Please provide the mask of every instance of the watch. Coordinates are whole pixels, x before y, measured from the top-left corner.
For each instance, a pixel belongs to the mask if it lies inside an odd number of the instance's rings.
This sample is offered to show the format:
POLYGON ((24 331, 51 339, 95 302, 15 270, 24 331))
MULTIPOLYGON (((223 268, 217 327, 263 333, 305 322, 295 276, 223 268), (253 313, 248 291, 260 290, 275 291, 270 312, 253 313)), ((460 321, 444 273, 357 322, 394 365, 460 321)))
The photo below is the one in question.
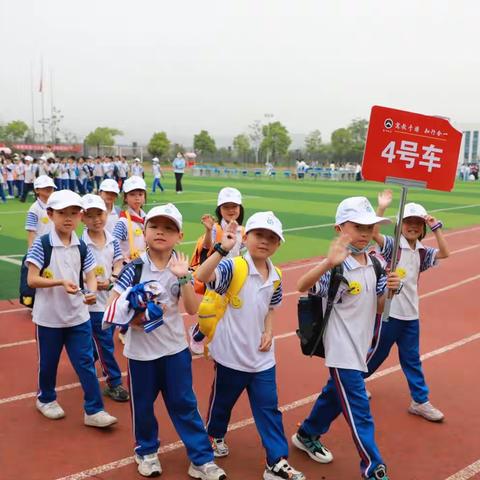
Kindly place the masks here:
POLYGON ((220 255, 224 257, 228 255, 229 252, 222 247, 221 244, 222 243, 215 243, 214 246, 214 250, 220 254, 220 255))

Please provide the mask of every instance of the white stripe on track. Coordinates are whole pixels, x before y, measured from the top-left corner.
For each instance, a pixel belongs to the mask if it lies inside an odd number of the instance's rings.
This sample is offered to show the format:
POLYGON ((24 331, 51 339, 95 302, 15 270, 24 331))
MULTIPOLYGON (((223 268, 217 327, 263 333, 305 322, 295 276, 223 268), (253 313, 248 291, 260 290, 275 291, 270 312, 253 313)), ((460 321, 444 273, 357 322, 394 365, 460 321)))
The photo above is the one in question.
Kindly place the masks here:
MULTIPOLYGON (((134 458, 131 456, 116 461, 56 479, 59 480, 81 480, 105 473, 134 463, 134 458)), ((435 357, 460 347, 476 340, 480 339, 480 333, 476 334, 440 348, 421 356, 422 361, 435 357)), ((314 402, 318 397, 319 393, 316 393, 280 407, 280 411, 285 412, 296 409, 314 402)), ((377 372, 365 380, 368 382, 391 374, 401 370, 401 366, 397 365, 377 372)), ((254 419, 250 417, 230 425, 228 429, 230 431, 241 429, 250 425, 254 424, 254 419)), ((183 447, 183 443, 180 440, 166 445, 158 450, 160 454, 176 450, 183 447)), ((471 477, 452 477, 446 480, 465 480, 471 477)))
POLYGON ((473 463, 463 469, 452 475, 447 478, 446 480, 467 480, 480 473, 480 459, 473 463))
POLYGON ((32 340, 25 340, 11 343, 5 344, 0 344, 0 349, 7 348, 15 347, 29 344, 36 343, 36 340, 34 339, 30 339, 32 340))

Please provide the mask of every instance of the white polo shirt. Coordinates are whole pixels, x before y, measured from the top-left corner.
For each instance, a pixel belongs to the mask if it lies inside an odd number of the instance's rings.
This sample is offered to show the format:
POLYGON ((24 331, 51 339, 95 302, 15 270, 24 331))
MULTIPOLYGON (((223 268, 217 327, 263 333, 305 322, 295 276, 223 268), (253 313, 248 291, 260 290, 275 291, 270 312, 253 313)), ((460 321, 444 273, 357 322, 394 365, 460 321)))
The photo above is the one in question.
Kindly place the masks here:
MULTIPOLYGON (((350 288, 355 287, 349 293, 349 288, 343 281, 335 298, 333 308, 323 338, 325 349, 325 365, 328 367, 367 371, 366 358, 371 345, 374 330, 377 307, 377 296, 384 294, 386 283, 386 276, 382 275, 377 283, 375 271, 370 258, 367 254, 367 265, 362 265, 350 254, 343 263, 344 271, 344 277, 348 280, 350 288)), ((325 298, 327 295, 331 274, 328 270, 310 291, 325 298)))
POLYGON ((60 179, 64 180, 68 180, 69 178, 69 169, 68 165, 64 163, 60 163, 59 165, 60 179))
MULTIPOLYGON (((268 352, 260 352, 259 348, 264 330, 265 319, 270 307, 276 307, 281 304, 282 296, 282 289, 281 282, 274 293, 274 281, 281 280, 272 262, 268 259, 269 275, 265 282, 256 268, 248 252, 244 257, 248 264, 248 276, 239 294, 242 303, 241 308, 236 309, 228 305, 224 316, 219 322, 209 348, 212 358, 222 365, 232 369, 247 372, 260 372, 275 366, 274 342, 268 352)), ((215 269, 216 279, 215 284, 210 284, 208 288, 213 288, 218 293, 223 295, 232 281, 234 264, 232 259, 223 259, 215 269)))
POLYGON ((35 177, 35 169, 33 164, 29 164, 31 165, 25 165, 25 183, 34 183, 35 177))
MULTIPOLYGON (((148 361, 175 354, 187 348, 187 343, 185 337, 185 330, 183 320, 178 307, 180 288, 177 277, 168 269, 159 270, 151 260, 147 253, 143 253, 140 258, 144 261, 140 283, 151 280, 159 282, 167 292, 166 304, 166 311, 163 318, 165 324, 146 334, 143 329, 129 328, 126 335, 124 353, 127 358, 135 360, 148 361)), ((113 289, 120 294, 132 285, 135 270, 133 262, 124 269, 113 289)))
MULTIPOLYGON (((113 230, 112 234, 119 242, 124 258, 130 259, 130 245, 128 235, 128 220, 122 216, 117 221, 113 230)), ((131 225, 132 223, 133 243, 135 248, 142 254, 146 249, 146 246, 144 236, 144 224, 136 222, 132 219, 131 225)), ((129 208, 128 211, 131 215, 138 216, 138 214, 129 208)), ((144 219, 146 215, 142 209, 139 216, 144 219)))
POLYGON ((122 210, 120 208, 114 205, 113 206, 111 212, 109 212, 107 218, 107 222, 105 228, 109 233, 113 235, 113 233, 115 226, 119 219, 119 214, 122 210))
MULTIPOLYGON (((83 302, 84 298, 81 293, 73 294, 68 294, 62 286, 46 288, 40 288, 36 289, 35 301, 32 314, 34 323, 42 326, 54 328, 63 328, 75 326, 83 323, 89 319, 88 306, 83 302)), ((81 267, 80 262, 79 238, 72 232, 71 242, 69 246, 64 245, 53 228, 49 235, 53 249, 50 263, 44 271, 43 275, 59 279, 69 280, 78 285, 81 267)), ((43 266, 44 254, 41 239, 37 238, 28 252, 26 261, 35 265, 41 270, 43 266)), ((83 266, 83 272, 87 273, 95 268, 95 261, 91 251, 87 247, 87 254, 83 266)))
MULTIPOLYGON (((400 238, 400 255, 397 267, 397 271, 403 283, 403 287, 400 294, 394 296, 391 303, 390 316, 400 320, 415 320, 419 319, 419 308, 418 285, 419 274, 424 271, 438 264, 437 256, 438 249, 423 246, 421 242, 417 240, 414 250, 411 248, 408 242, 403 235, 400 238), (421 264, 420 250, 425 250, 423 263, 421 264)), ((384 236, 384 244, 381 252, 387 263, 391 263, 394 243, 394 238, 389 236, 384 236)))
MULTIPOLYGON (((96 266, 95 269, 95 273, 97 280, 104 281, 110 279, 113 269, 114 262, 115 263, 122 260, 123 258, 118 241, 105 229, 105 245, 102 247, 97 246, 90 237, 87 229, 85 229, 82 236, 83 240, 91 250, 95 259, 96 266)), ((109 292, 105 290, 97 291, 96 303, 89 306, 89 312, 105 312, 109 292)))
POLYGON ((50 232, 52 230, 53 224, 49 218, 47 213, 46 206, 40 199, 37 199, 30 207, 27 213, 26 221, 25 226, 25 230, 35 232, 36 236, 34 237, 36 238, 50 232))

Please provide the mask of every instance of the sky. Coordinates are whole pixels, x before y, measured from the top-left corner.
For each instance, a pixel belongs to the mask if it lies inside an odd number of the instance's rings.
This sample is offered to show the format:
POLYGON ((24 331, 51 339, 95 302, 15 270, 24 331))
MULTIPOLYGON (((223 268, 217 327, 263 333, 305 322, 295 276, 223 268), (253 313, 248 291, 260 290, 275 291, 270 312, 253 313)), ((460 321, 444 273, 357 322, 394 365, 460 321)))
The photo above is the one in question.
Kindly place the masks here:
POLYGON ((204 128, 222 143, 245 131, 253 121, 280 120, 292 134, 306 134, 318 128, 326 142, 334 129, 346 126, 353 118, 368 118, 372 105, 382 105, 421 113, 446 116, 459 123, 480 122, 480 21, 480 2, 473 0, 401 0, 178 0, 174 2, 161 0, 84 0, 80 2, 61 0, 0 0, 0 124, 19 118, 30 124, 32 120, 32 89, 36 123, 41 117, 41 96, 38 92, 43 58, 45 115, 50 113, 52 82, 54 104, 64 115, 62 127, 82 137, 98 126, 118 128, 124 132, 123 142, 147 142, 153 132, 165 131, 172 140, 189 138, 204 128))

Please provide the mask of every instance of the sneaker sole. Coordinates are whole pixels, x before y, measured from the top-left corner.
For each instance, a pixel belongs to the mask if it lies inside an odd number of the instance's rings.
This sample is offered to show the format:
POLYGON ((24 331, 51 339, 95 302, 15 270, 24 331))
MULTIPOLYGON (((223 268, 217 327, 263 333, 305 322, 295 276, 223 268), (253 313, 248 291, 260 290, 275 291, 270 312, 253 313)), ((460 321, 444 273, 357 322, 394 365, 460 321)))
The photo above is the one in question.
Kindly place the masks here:
POLYGON ((46 418, 53 420, 57 420, 61 419, 65 417, 65 413, 63 410, 62 413, 56 416, 49 416, 36 405, 36 409, 46 418))
POLYGON ((307 453, 310 458, 315 461, 319 463, 325 464, 330 463, 333 461, 333 456, 330 452, 330 458, 322 458, 315 455, 310 452, 298 439, 296 434, 294 434, 291 438, 292 444, 297 448, 307 453))
POLYGON ((214 457, 216 458, 220 458, 227 457, 229 454, 228 450, 226 453, 219 453, 214 449, 213 448, 214 457))
POLYGON ((419 416, 433 423, 442 423, 444 419, 444 416, 438 419, 433 419, 423 415, 419 412, 416 411, 416 410, 409 408, 407 412, 413 415, 419 416))
MULTIPOLYGON (((188 471, 188 475, 193 478, 203 480, 207 478, 204 474, 198 471, 193 469, 191 465, 190 464, 188 471)), ((227 475, 225 474, 223 474, 218 477, 218 480, 225 480, 227 479, 227 475)))
POLYGON ((118 421, 118 419, 114 419, 114 420, 106 424, 104 424, 100 425, 93 422, 91 423, 87 420, 83 421, 86 426, 98 428, 107 428, 117 423, 118 421))

